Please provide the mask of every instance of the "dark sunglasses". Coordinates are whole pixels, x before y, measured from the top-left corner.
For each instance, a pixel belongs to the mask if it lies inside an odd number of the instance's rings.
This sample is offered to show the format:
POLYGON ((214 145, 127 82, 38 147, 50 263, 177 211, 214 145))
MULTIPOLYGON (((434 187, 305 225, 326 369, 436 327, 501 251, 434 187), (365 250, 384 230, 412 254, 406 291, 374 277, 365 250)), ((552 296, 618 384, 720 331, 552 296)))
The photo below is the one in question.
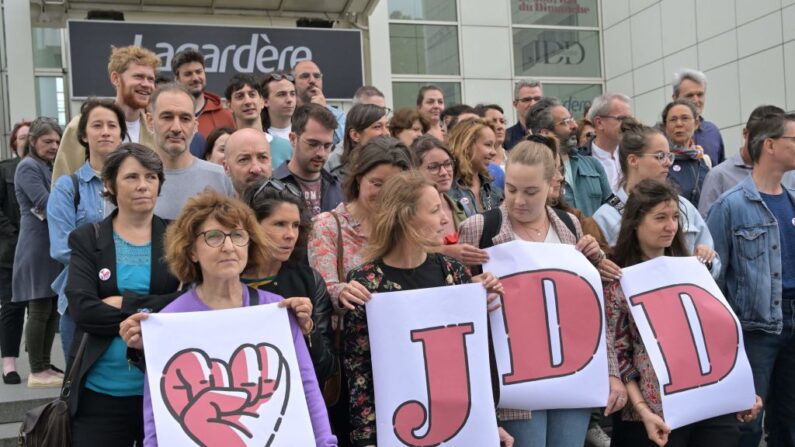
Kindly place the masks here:
POLYGON ((258 195, 267 187, 271 188, 277 191, 281 192, 286 190, 289 193, 299 198, 303 199, 302 193, 299 188, 294 185, 290 183, 284 182, 280 180, 271 178, 266 181, 260 186, 252 197, 256 197, 258 195))
POLYGON ((295 79, 292 74, 280 72, 273 72, 268 74, 265 79, 265 83, 269 82, 272 80, 279 81, 283 80, 287 80, 294 83, 295 79))

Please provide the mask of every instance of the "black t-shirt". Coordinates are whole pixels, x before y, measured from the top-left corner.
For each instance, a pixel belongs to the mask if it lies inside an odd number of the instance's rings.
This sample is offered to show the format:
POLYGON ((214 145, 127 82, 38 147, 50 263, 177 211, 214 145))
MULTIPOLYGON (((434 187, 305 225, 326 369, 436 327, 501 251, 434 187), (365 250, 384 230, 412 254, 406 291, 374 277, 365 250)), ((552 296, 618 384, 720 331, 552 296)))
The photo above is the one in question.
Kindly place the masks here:
POLYGON ((444 271, 441 264, 442 258, 439 256, 428 255, 424 263, 415 268, 405 269, 392 267, 384 264, 383 260, 378 259, 378 264, 384 274, 382 285, 387 281, 401 285, 402 290, 409 290, 436 287, 446 286, 444 271))

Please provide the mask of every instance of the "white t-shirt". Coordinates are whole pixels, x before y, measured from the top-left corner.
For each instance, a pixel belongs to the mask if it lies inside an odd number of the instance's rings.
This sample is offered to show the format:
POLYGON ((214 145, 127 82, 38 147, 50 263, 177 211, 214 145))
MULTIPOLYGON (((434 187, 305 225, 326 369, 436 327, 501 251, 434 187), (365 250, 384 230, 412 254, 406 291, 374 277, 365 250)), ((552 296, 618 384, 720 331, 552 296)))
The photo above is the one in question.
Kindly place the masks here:
POLYGON ((140 143, 140 129, 141 123, 139 119, 138 119, 131 122, 126 120, 127 131, 128 135, 124 142, 129 142, 140 143))
POLYGON ((268 133, 286 140, 289 141, 289 135, 291 131, 291 127, 281 128, 271 127, 268 129, 268 133))

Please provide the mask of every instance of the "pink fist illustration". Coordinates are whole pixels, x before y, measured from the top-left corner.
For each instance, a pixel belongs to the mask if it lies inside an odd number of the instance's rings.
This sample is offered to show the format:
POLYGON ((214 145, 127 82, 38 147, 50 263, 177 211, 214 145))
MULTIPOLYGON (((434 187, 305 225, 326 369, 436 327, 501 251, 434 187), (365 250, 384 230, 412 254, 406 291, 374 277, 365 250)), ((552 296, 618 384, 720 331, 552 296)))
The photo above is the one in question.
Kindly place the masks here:
POLYGON ((180 424, 187 435, 199 445, 209 447, 226 447, 256 445, 271 445, 287 408, 290 387, 288 363, 278 348, 268 343, 262 343, 257 345, 248 344, 240 346, 232 355, 229 363, 211 358, 203 350, 191 348, 178 352, 166 363, 161 380, 161 394, 170 413, 180 424))

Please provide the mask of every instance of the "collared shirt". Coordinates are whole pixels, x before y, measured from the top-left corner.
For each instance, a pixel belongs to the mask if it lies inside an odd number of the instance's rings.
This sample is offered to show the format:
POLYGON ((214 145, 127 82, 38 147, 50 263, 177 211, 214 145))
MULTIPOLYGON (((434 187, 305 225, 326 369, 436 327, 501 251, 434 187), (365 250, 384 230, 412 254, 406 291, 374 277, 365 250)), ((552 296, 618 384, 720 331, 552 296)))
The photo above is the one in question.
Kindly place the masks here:
MULTIPOLYGON (((698 206, 699 211, 705 219, 711 207, 722 194, 730 189, 746 178, 752 171, 752 166, 745 163, 740 154, 738 153, 710 170, 702 185, 701 195, 698 206)), ((786 187, 795 189, 795 171, 788 171, 782 179, 782 185, 786 187)))
POLYGON ((705 154, 709 155, 712 162, 712 166, 716 166, 725 160, 725 154, 724 143, 718 127, 713 123, 706 120, 702 117, 699 117, 700 123, 693 136, 694 143, 703 147, 705 154))
POLYGON ((592 144, 592 155, 601 162, 603 166, 613 193, 615 193, 620 189, 619 184, 622 174, 619 158, 619 153, 618 148, 611 153, 599 147, 594 141, 592 144))
POLYGON ((99 222, 116 208, 102 196, 104 188, 103 182, 87 161, 76 172, 79 190, 79 202, 76 210, 74 204, 75 195, 71 176, 63 176, 57 180, 51 192, 47 207, 47 215, 50 244, 50 256, 65 266, 52 284, 52 290, 58 294, 58 310, 62 315, 68 306, 65 294, 65 290, 68 274, 68 268, 71 252, 68 243, 70 233, 83 224, 99 222))

